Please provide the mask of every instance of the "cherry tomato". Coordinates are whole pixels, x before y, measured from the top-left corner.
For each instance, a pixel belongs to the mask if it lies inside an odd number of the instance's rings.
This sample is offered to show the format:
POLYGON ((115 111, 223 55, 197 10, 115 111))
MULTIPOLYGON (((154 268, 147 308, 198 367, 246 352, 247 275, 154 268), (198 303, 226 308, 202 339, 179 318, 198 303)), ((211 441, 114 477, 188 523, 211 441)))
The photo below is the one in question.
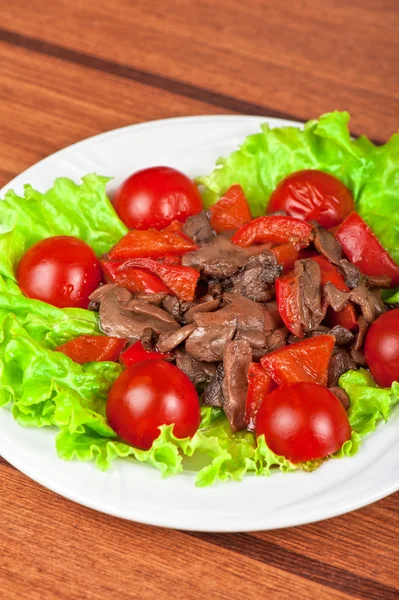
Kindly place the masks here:
POLYGON ((154 441, 159 435, 159 427, 164 424, 174 424, 173 432, 177 438, 192 437, 197 430, 200 422, 200 408, 198 396, 194 386, 187 376, 175 366, 160 360, 138 362, 123 372, 114 383, 110 391, 106 408, 106 413, 109 424, 120 437, 128 443, 143 449, 149 449, 154 441))
POLYGON ((43 240, 35 244, 24 254, 17 268, 17 278, 20 288, 28 297, 38 299, 60 308, 69 307, 87 308, 90 294, 97 288, 101 280, 100 266, 92 249, 82 240, 69 236, 54 236, 43 240))
POLYGON ((353 198, 347 187, 339 180, 333 176, 318 170, 303 170, 291 174, 281 181, 271 195, 267 210, 268 214, 280 210, 286 211, 290 216, 307 220, 314 220, 327 229, 335 226, 342 222, 355 208, 353 198))
POLYGON ((256 436, 264 434, 267 445, 277 454, 284 456, 294 463, 304 462, 325 457, 339 450, 344 442, 351 438, 351 429, 347 415, 343 406, 336 396, 328 389, 318 384, 301 382, 280 386, 269 394, 262 403, 256 417, 256 436))
POLYGON ((128 228, 133 229, 166 228, 173 220, 184 221, 190 216, 199 212, 203 209, 201 197, 195 184, 184 174, 172 168, 159 166, 146 169, 136 172, 127 179, 118 190, 113 201, 116 212, 128 228))
POLYGON ((390 387, 394 381, 399 381, 399 308, 398 308, 385 313, 374 322, 369 329, 366 335, 364 350, 367 363, 372 375, 379 386, 386 387, 390 387))

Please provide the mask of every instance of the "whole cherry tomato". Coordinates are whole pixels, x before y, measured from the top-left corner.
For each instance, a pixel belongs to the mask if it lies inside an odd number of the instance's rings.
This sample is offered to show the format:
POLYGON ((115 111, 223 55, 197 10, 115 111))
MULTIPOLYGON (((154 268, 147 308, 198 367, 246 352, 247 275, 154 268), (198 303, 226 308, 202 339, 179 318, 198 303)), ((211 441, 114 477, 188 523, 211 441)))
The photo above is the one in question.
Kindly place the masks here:
POLYGON ((121 186, 114 197, 113 204, 118 215, 129 229, 163 229, 175 220, 183 222, 190 216, 199 212, 203 209, 201 197, 197 188, 190 178, 179 171, 172 168, 160 166, 146 169, 137 172, 130 176, 121 186))
POLYGON ((315 220, 323 227, 328 229, 339 224, 355 209, 352 195, 346 186, 338 179, 333 176, 318 170, 302 170, 289 175, 281 181, 271 195, 267 209, 268 214, 282 209, 293 217, 308 220, 315 220))
POLYGON ((136 363, 123 372, 115 381, 110 391, 106 408, 106 413, 109 424, 122 439, 131 444, 142 449, 149 449, 154 441, 160 435, 159 426, 164 425, 174 424, 173 434, 179 438, 192 437, 197 430, 200 422, 200 406, 198 397, 195 387, 186 375, 175 366, 161 360, 153 360, 136 363))
POLYGON ((377 384, 383 387, 390 387, 394 381, 399 381, 399 308, 387 312, 380 316, 371 326, 366 334, 364 350, 367 363, 370 370, 377 384))
POLYGON ((347 415, 343 406, 336 396, 328 389, 318 384, 302 382, 280 386, 269 394, 262 403, 256 417, 256 436, 264 434, 266 442, 272 451, 287 458, 293 463, 304 462, 325 457, 339 450, 345 441, 351 438, 351 429, 347 415))
POLYGON ((17 270, 17 278, 19 287, 28 297, 38 299, 60 308, 69 307, 87 308, 90 294, 97 288, 101 280, 100 265, 92 249, 82 240, 69 236, 53 236, 45 239, 33 245, 24 255, 19 263, 17 270))

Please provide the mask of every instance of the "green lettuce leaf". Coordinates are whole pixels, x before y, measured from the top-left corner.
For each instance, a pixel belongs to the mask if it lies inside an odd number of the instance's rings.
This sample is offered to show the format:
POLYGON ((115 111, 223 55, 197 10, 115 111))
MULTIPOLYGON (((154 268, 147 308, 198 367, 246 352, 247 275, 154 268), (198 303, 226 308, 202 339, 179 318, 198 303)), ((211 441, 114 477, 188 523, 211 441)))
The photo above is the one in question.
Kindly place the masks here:
POLYGON ((27 184, 24 189, 24 196, 20 197, 12 190, 7 192, 4 199, 0 201, 0 275, 15 281, 15 267, 27 249, 40 240, 55 235, 69 235, 77 237, 88 243, 99 257, 108 250, 128 231, 117 216, 105 192, 105 187, 110 178, 89 174, 82 178, 82 184, 78 185, 68 178, 56 178, 53 188, 42 194, 27 184))
POLYGON ((399 304, 399 287, 398 287, 394 289, 389 289, 383 290, 381 295, 383 300, 386 304, 399 304))
POLYGON ((349 114, 345 112, 331 112, 305 124, 303 128, 287 127, 271 129, 267 124, 262 125, 260 133, 247 137, 239 148, 227 157, 218 159, 216 168, 210 175, 197 178, 197 183, 204 185, 203 199, 206 206, 213 204, 234 183, 241 184, 247 196, 254 217, 264 214, 271 193, 282 179, 291 173, 303 169, 318 169, 338 177, 353 193, 357 210, 374 231, 395 260, 399 263, 399 135, 395 134, 387 144, 377 148, 365 136, 352 141, 348 130, 349 114))
POLYGON ((390 388, 378 388, 370 373, 364 369, 356 371, 349 371, 342 375, 339 381, 339 385, 345 390, 349 397, 351 404, 348 415, 352 430, 362 437, 367 434, 375 430, 376 426, 380 420, 388 421, 392 408, 399 403, 399 383, 394 382, 390 388))

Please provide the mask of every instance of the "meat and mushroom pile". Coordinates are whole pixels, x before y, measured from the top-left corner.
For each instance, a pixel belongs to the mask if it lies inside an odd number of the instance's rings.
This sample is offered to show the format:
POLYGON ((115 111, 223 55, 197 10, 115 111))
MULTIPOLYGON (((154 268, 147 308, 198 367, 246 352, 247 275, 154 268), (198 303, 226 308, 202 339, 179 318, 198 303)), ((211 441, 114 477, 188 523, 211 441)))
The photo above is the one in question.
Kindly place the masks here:
POLYGON ((172 293, 134 293, 114 283, 103 284, 91 296, 91 309, 99 311, 101 329, 108 335, 125 338, 132 344, 140 339, 146 350, 167 354, 167 360, 173 361, 201 390, 203 404, 223 408, 234 432, 246 428, 245 411, 248 367, 274 351, 316 336, 333 336, 334 349, 329 362, 327 385, 348 408, 348 399, 344 391, 337 387, 340 376, 348 370, 365 364, 362 346, 365 334, 370 324, 387 309, 381 299, 381 287, 389 286, 390 280, 384 277, 366 277, 343 256, 342 248, 331 233, 314 223, 311 236, 311 244, 299 253, 290 268, 280 262, 270 243, 241 247, 232 242, 230 232, 216 235, 209 222, 209 215, 204 211, 187 219, 183 227, 184 235, 189 236, 198 249, 183 255, 177 264, 194 269, 200 273, 194 298, 190 302, 172 293), (279 310, 281 299, 285 298, 285 311, 279 310), (329 268, 335 275, 329 277, 329 268))

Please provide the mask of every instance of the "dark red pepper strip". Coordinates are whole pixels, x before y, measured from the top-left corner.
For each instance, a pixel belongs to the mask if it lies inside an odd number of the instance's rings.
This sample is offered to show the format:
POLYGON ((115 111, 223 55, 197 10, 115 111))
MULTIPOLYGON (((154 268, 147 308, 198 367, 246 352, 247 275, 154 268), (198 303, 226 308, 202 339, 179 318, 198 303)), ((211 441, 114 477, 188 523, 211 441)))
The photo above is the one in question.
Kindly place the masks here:
POLYGON ((304 333, 301 318, 299 300, 300 291, 297 279, 294 274, 291 272, 275 280, 276 299, 280 316, 286 326, 295 336, 300 338, 304 337, 304 333))
POLYGON ((155 275, 143 269, 137 268, 132 268, 124 270, 120 270, 121 262, 104 261, 100 261, 100 265, 107 281, 118 285, 127 289, 134 294, 139 293, 151 294, 152 293, 169 293, 170 291, 161 280, 155 275))
POLYGON ((152 352, 147 351, 143 346, 142 342, 138 340, 124 352, 120 355, 120 361, 127 367, 139 362, 143 361, 152 360, 160 360, 166 358, 170 356, 170 354, 166 354, 154 351, 152 352))
POLYGON ((125 339, 106 336, 83 335, 58 347, 56 350, 63 353, 75 362, 79 364, 84 364, 90 362, 117 361, 127 342, 125 339))
POLYGON ((307 247, 313 239, 313 227, 305 221, 291 217, 279 216, 262 216, 251 221, 239 229, 231 239, 237 245, 243 247, 248 247, 255 244, 269 243, 278 244, 291 243, 301 248, 307 247))
POLYGON ((335 233, 336 238, 342 247, 346 255, 352 263, 356 265, 364 275, 385 275, 391 278, 391 287, 399 285, 399 265, 397 265, 382 245, 375 234, 360 216, 359 214, 352 212, 340 225, 335 233))
POLYGON ((209 208, 211 215, 210 222, 213 229, 218 233, 225 231, 233 230, 237 229, 252 219, 250 209, 242 187, 238 183, 229 188, 225 194, 220 198, 218 202, 213 205, 209 208))
POLYGON ((119 264, 117 271, 121 272, 131 268, 138 268, 145 269, 157 276, 167 287, 170 291, 180 299, 189 302, 193 301, 195 294, 198 280, 200 276, 199 272, 193 268, 182 266, 174 266, 162 264, 152 259, 141 258, 127 260, 119 264))
POLYGON ((247 424, 247 428, 252 431, 255 430, 256 415, 262 403, 273 388, 274 384, 270 376, 262 367, 259 363, 251 363, 248 372, 248 388, 246 402, 246 412, 245 419, 247 424))

